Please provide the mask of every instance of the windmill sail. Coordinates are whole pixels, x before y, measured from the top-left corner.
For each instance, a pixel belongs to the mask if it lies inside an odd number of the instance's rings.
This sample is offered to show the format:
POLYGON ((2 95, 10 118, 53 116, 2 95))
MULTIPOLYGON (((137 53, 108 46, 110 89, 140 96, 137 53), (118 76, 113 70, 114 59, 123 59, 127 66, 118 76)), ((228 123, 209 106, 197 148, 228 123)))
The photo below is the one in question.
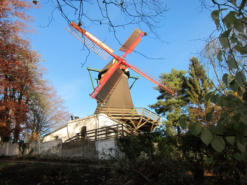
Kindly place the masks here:
MULTIPOLYGON (((93 98, 97 98, 95 97, 97 96, 99 92, 100 93, 102 89, 110 89, 109 90, 112 88, 109 88, 114 86, 114 81, 116 84, 117 80, 117 76, 118 76, 116 71, 120 69, 121 62, 115 61, 117 60, 112 60, 112 65, 108 68, 106 73, 104 75, 102 79, 100 79, 99 83, 92 93, 89 95, 93 98), (111 78, 110 84, 113 84, 113 86, 108 84, 108 82, 111 78), (108 85, 106 88, 104 88, 104 87, 107 83, 108 85)), ((101 102, 102 102, 104 95, 102 95, 102 101, 100 97, 97 99, 101 102)))
POLYGON ((112 90, 117 84, 118 83, 123 72, 119 67, 106 82, 105 84, 100 91, 96 94, 95 99, 99 101, 100 102, 105 102, 108 96, 112 90))
POLYGON ((130 36, 120 48, 119 50, 123 52, 128 52, 126 53, 130 54, 138 44, 140 42, 141 38, 144 34, 145 33, 139 30, 140 29, 135 29, 133 33, 130 36))
POLYGON ((130 64, 123 61, 123 65, 124 65, 136 72, 144 77, 155 84, 160 87, 165 91, 171 94, 172 95, 176 94, 175 93, 173 89, 169 87, 169 85, 163 82, 159 82, 159 81, 154 79, 151 75, 149 75, 146 73, 145 73, 139 69, 138 69, 132 65, 130 65, 130 64))
POLYGON ((125 58, 127 54, 131 53, 140 41, 142 36, 146 34, 138 29, 134 30, 134 31, 124 44, 121 46, 120 50, 124 52, 125 52, 122 57, 120 57, 114 54, 112 49, 103 43, 98 39, 91 34, 74 23, 73 22, 69 25, 72 27, 70 31, 72 34, 98 55, 105 59, 107 55, 111 55, 114 59, 115 63, 112 63, 112 66, 110 66, 104 78, 100 82, 98 85, 90 95, 92 98, 96 98, 98 101, 103 102, 107 96, 107 92, 109 92, 116 84, 119 78, 118 69, 122 68, 124 69, 129 68, 133 70, 152 82, 171 94, 174 95, 174 91, 165 84, 163 84, 159 82, 150 76, 143 72, 139 70, 135 67, 127 63, 124 59, 125 58))
POLYGON ((67 27, 67 30, 76 38, 84 44, 85 44, 85 46, 99 56, 105 60, 111 55, 108 53, 112 53, 115 51, 112 49, 97 38, 91 34, 74 23, 72 22, 70 27, 67 27))

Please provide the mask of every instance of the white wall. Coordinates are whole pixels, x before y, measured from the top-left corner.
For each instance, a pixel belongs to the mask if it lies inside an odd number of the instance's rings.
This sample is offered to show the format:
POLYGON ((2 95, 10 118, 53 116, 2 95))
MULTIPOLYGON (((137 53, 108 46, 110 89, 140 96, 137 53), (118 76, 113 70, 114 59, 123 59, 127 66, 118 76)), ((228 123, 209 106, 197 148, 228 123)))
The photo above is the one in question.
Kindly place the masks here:
POLYGON ((110 119, 109 117, 104 114, 94 114, 94 115, 84 118, 80 119, 72 120, 67 123, 67 125, 47 135, 43 138, 43 142, 46 142, 54 140, 55 140, 57 136, 60 139, 64 142, 66 140, 76 135, 76 134, 81 132, 81 128, 86 125, 87 131, 107 126, 109 126, 117 124, 118 122, 115 121, 110 119))

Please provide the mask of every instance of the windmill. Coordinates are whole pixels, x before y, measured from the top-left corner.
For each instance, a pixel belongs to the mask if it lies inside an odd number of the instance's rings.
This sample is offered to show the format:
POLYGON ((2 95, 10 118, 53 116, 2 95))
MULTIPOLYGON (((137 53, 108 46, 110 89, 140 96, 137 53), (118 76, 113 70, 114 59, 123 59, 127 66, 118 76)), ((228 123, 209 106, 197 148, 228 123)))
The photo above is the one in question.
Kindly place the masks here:
POLYGON ((142 109, 143 115, 146 118, 148 113, 153 118, 144 119, 139 116, 137 108, 135 109, 132 101, 128 83, 129 69, 134 71, 144 77, 172 95, 174 94, 174 91, 165 84, 159 82, 149 75, 148 75, 127 62, 124 58, 133 51, 140 41, 142 37, 146 34, 138 29, 135 29, 128 39, 126 41, 120 48, 120 51, 124 52, 121 57, 115 54, 113 50, 94 36, 73 22, 72 21, 68 30, 72 34, 92 51, 104 59, 106 59, 110 56, 113 58, 103 69, 98 71, 98 84, 90 95, 92 98, 96 99, 98 104, 95 112, 98 113, 102 112, 112 116, 133 126, 136 130, 142 127, 151 121, 158 122, 158 117, 154 118, 154 114, 147 110, 142 109), (156 121, 153 119, 157 119, 156 121))

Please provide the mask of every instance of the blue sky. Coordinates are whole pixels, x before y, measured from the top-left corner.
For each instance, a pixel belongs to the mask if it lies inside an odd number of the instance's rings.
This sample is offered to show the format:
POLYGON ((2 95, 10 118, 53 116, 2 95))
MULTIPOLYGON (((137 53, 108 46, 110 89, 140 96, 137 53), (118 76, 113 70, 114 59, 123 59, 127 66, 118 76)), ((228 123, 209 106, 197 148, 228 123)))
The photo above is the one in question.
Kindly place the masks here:
MULTIPOLYGON (((70 113, 76 116, 84 117, 93 114, 96 107, 96 101, 89 96, 92 91, 91 83, 89 77, 86 67, 101 69, 107 62, 93 53, 89 55, 87 62, 82 69, 81 64, 85 62, 85 58, 88 54, 87 50, 83 49, 83 45, 68 32, 66 30, 67 22, 62 18, 58 12, 54 12, 52 22, 48 25, 54 6, 51 0, 40 1, 41 7, 32 11, 31 15, 35 19, 31 26, 36 32, 28 36, 32 44, 33 49, 37 51, 42 56, 43 64, 48 70, 45 77, 55 88, 60 96, 64 99, 64 103, 70 113)), ((164 42, 157 39, 153 39, 153 36, 149 34, 143 38, 136 49, 140 52, 150 57, 159 58, 163 57, 163 60, 153 60, 147 59, 136 53, 133 53, 127 56, 127 62, 146 72, 157 79, 161 73, 166 73, 170 72, 172 68, 183 70, 188 70, 189 60, 192 56, 200 57, 200 52, 205 44, 205 41, 214 30, 215 28, 210 16, 210 12, 202 8, 199 0, 176 1, 172 0, 167 0, 167 11, 164 18, 160 24, 163 25, 157 31, 164 42)), ((154 89, 155 85, 141 76, 131 91, 133 102, 136 107, 148 107, 148 105, 155 103, 158 92, 154 89)), ((121 56, 121 52, 117 51, 120 46, 113 38, 113 35, 105 28, 91 24, 89 24, 86 29, 117 52, 121 56)), ((120 39, 123 43, 132 32, 136 26, 132 26, 119 32, 120 39)), ((119 13, 113 11, 114 19, 118 19, 119 13)), ((140 76, 132 71, 131 75, 140 76)))

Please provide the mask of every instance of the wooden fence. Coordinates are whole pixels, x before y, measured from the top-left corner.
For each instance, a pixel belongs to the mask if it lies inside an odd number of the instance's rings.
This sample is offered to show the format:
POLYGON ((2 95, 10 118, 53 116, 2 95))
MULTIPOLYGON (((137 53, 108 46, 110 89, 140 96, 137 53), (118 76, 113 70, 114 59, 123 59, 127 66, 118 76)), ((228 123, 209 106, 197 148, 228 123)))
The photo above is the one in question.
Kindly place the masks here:
POLYGON ((112 138, 116 138, 126 136, 130 134, 128 126, 127 126, 123 124, 114 124, 116 125, 107 126, 100 128, 86 131, 76 135, 66 140, 65 142, 77 141, 81 140, 92 141, 102 140, 112 138))

